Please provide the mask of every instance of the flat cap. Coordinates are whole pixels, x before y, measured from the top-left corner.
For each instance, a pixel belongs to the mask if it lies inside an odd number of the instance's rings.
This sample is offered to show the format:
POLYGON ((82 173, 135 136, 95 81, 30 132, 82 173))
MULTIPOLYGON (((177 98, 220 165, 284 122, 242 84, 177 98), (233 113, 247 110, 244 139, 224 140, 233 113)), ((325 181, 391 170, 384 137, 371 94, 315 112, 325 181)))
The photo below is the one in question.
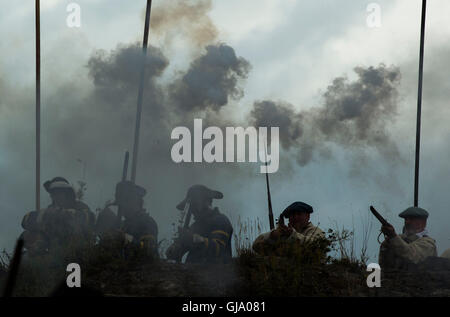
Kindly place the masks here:
POLYGON ((428 218, 429 214, 426 210, 418 207, 410 207, 408 208, 399 214, 399 217, 404 218, 408 217, 423 218, 428 218))
POLYGON ((303 202, 297 201, 288 206, 282 213, 281 215, 286 218, 287 218, 293 213, 298 212, 313 213, 313 207, 303 202))
POLYGON ((214 199, 222 199, 224 195, 220 192, 215 190, 212 190, 207 187, 203 185, 194 185, 189 188, 185 199, 179 203, 176 207, 177 209, 182 210, 184 209, 185 205, 188 200, 193 200, 200 201, 214 199))

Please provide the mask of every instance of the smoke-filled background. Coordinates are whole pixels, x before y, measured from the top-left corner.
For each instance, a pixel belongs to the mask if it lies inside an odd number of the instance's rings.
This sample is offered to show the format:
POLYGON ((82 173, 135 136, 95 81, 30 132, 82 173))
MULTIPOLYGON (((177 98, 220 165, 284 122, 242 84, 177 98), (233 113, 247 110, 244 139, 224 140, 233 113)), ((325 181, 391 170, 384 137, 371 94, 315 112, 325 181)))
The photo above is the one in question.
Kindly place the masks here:
MULTIPOLYGON (((224 200, 213 201, 235 223, 235 232, 239 235, 238 220, 260 221, 265 231, 268 227, 267 206, 264 175, 259 173, 260 163, 173 163, 170 154, 172 145, 171 132, 177 125, 192 128, 194 118, 202 118, 204 126, 277 126, 280 130, 280 170, 270 177, 275 216, 293 201, 302 200, 314 206, 312 221, 324 229, 342 227, 355 230, 356 249, 362 246, 367 225, 372 224, 368 245, 370 259, 377 262, 379 223, 369 215, 368 206, 374 204, 400 232, 403 223, 397 214, 413 203, 415 126, 420 15, 421 1, 380 1, 381 28, 368 28, 366 1, 274 1, 154 0, 150 24, 150 47, 148 52, 137 182, 148 190, 144 205, 159 225, 160 239, 170 240, 179 215, 175 207, 190 185, 201 183, 224 193, 224 200)), ((124 150, 132 150, 144 17, 145 1, 80 0, 82 28, 69 28, 66 24, 68 0, 43 0, 42 5, 42 149, 41 182, 56 176, 65 176, 76 186, 79 180, 88 183, 84 199, 94 211, 113 197, 115 185, 121 178, 124 150)), ((12 249, 24 214, 34 208, 34 5, 0 0, 0 248, 12 249)), ((450 153, 448 119, 450 115, 446 102, 450 48, 444 39, 450 35, 450 24, 445 22, 450 6, 445 0, 429 2, 425 54, 420 195, 419 204, 431 213, 428 225, 431 236, 437 240, 439 254, 450 247, 448 197, 450 165, 448 159, 450 153)), ((42 206, 49 204, 47 194, 42 188, 42 206)))

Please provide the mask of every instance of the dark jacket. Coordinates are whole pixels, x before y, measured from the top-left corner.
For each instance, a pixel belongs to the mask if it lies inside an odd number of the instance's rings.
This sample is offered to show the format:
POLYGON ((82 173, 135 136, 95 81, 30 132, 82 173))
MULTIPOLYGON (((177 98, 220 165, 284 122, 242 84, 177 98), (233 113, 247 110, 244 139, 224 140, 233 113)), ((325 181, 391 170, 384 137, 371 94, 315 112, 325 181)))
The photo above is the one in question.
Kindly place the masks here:
POLYGON ((38 211, 32 211, 26 214, 22 221, 22 227, 26 230, 21 234, 25 241, 25 247, 32 253, 40 253, 44 252, 52 246, 57 245, 62 246, 66 246, 71 243, 78 243, 82 240, 87 240, 91 238, 93 232, 95 220, 95 215, 92 213, 87 205, 80 201, 75 201, 73 205, 69 208, 61 208, 50 204, 46 209, 38 211))
POLYGON ((224 214, 220 213, 217 207, 213 209, 211 214, 195 222, 190 226, 190 230, 195 234, 197 234, 205 238, 205 243, 197 243, 194 247, 190 249, 185 263, 226 263, 230 261, 232 256, 231 241, 233 230, 232 226, 228 218, 224 214))
POLYGON ((125 244, 131 243, 131 244, 140 248, 148 250, 151 254, 156 255, 158 246, 157 243, 158 229, 157 224, 151 216, 143 210, 132 215, 126 218, 122 221, 108 208, 104 208, 97 217, 96 230, 100 238, 100 242, 111 243, 110 238, 114 239, 118 237, 124 240, 125 244))

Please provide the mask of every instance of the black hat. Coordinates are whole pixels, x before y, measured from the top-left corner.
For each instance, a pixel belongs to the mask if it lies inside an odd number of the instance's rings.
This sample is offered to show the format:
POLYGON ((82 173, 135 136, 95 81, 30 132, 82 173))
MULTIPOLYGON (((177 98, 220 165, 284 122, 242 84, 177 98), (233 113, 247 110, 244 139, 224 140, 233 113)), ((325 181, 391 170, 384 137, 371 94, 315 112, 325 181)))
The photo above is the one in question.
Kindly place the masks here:
POLYGON ((118 183, 117 182, 115 195, 116 203, 123 204, 125 204, 131 200, 135 200, 137 199, 141 200, 146 194, 146 190, 142 187, 137 185, 130 181, 122 181, 118 183))
POLYGON ((190 200, 203 200, 220 199, 224 198, 222 193, 218 191, 212 190, 203 185, 194 185, 189 188, 189 189, 187 193, 186 198, 177 205, 176 208, 180 210, 183 210, 187 201, 190 200))
POLYGON ((68 180, 62 177, 56 177, 51 180, 46 181, 43 185, 43 186, 49 194, 51 191, 58 188, 61 189, 70 189, 73 191, 74 191, 73 187, 69 184, 68 180))
POLYGON ((283 211, 281 215, 286 218, 290 217, 292 213, 298 212, 313 213, 313 207, 303 202, 298 202, 300 201, 296 202, 295 202, 290 205, 283 211))

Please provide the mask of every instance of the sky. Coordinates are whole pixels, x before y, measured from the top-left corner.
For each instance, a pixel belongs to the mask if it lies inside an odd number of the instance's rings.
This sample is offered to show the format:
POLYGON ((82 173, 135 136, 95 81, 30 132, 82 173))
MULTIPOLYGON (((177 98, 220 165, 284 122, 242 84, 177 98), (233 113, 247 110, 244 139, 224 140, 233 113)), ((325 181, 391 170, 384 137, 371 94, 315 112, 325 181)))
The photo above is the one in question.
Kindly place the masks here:
MULTIPOLYGON (((178 214, 175 205, 182 200, 189 185, 200 183, 224 192, 224 199, 213 202, 233 221, 235 233, 239 233, 238 219, 249 224, 259 220, 264 230, 268 229, 267 206, 264 175, 258 173, 259 165, 247 163, 177 164, 170 161, 170 131, 178 125, 192 126, 194 118, 203 118, 206 124, 218 126, 249 126, 263 123, 281 124, 280 170, 270 176, 274 212, 276 216, 292 202, 300 200, 313 206, 312 222, 324 229, 342 227, 355 231, 356 248, 362 248, 365 228, 370 227, 368 250, 371 261, 377 262, 379 223, 369 215, 368 206, 373 205, 401 232, 402 220, 396 215, 413 204, 415 135, 421 0, 360 1, 234 0, 162 1, 154 0, 151 17, 148 85, 146 86, 137 182, 147 188, 145 206, 160 226, 160 240, 170 241, 178 214), (381 27, 369 27, 367 7, 371 3, 379 4, 381 27), (369 76, 382 76, 380 86, 369 76)), ((142 37, 146 1, 98 0, 41 0, 42 105, 42 182, 55 176, 66 176, 75 186, 80 179, 88 183, 85 200, 94 211, 113 197, 115 184, 120 178, 124 149, 131 149, 137 91, 137 54, 142 37), (67 5, 73 1, 81 7, 81 28, 67 27, 67 5), (83 164, 87 166, 83 180, 83 164)), ((34 208, 34 2, 0 0, 0 207, 0 248, 11 250, 21 230, 20 223, 24 214, 34 208)), ((450 67, 449 46, 450 24, 446 22, 450 3, 444 0, 428 2, 425 49, 419 205, 430 212, 428 227, 431 237, 437 240, 439 254, 450 247, 449 223, 450 145, 449 111, 446 105, 446 93, 450 87, 446 71, 450 67)), ((50 203, 46 193, 42 190, 42 205, 50 203)), ((255 238, 255 233, 249 233, 248 242, 255 238)))

